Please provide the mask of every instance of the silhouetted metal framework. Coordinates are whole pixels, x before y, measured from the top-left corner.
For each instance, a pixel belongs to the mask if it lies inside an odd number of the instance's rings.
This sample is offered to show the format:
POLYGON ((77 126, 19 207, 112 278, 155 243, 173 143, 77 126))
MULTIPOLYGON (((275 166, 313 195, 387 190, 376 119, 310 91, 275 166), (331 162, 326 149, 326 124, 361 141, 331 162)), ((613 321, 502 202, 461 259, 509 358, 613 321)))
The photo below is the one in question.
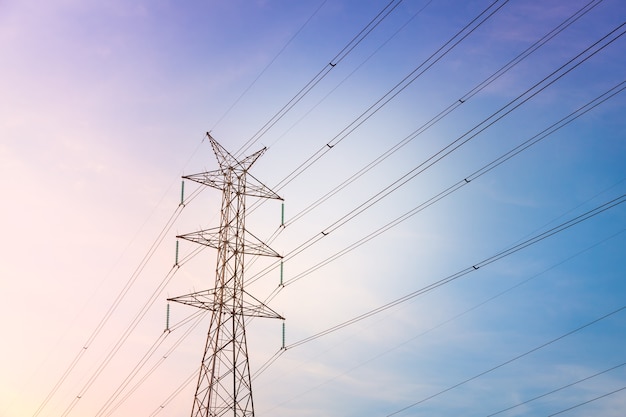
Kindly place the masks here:
POLYGON ((244 317, 250 316, 284 319, 244 290, 244 254, 279 257, 278 254, 245 229, 245 212, 246 196, 277 199, 282 199, 248 173, 248 169, 265 152, 265 148, 238 161, 207 133, 209 139, 221 169, 182 177, 223 191, 222 192, 221 219, 219 228, 212 228, 178 236, 180 238, 214 248, 218 250, 215 284, 215 288, 177 297, 169 300, 212 311, 210 324, 192 409, 191 417, 238 416, 245 417, 254 416, 254 412, 244 317))

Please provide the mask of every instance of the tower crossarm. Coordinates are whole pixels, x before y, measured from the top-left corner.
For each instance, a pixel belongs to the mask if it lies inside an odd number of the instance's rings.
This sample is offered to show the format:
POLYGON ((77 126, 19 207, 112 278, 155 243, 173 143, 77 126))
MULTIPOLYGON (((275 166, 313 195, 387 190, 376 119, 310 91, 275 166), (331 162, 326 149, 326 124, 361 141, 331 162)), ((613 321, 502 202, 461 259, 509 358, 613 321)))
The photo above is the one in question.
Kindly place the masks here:
MULTIPOLYGON (((255 178, 249 173, 242 171, 235 167, 236 168, 231 168, 238 177, 245 175, 246 180, 245 184, 245 188, 242 193, 247 196, 281 200, 284 200, 282 198, 255 178)), ((230 178, 224 175, 223 169, 183 176, 184 179, 187 179, 222 191, 231 187, 232 183, 229 182, 230 178)))
MULTIPOLYGON (((180 296, 168 299, 168 301, 175 302, 214 312, 219 311, 229 310, 229 306, 222 302, 216 301, 220 297, 215 297, 217 289, 209 289, 180 296)), ((270 318, 285 320, 282 316, 244 290, 243 301, 239 311, 232 311, 229 313, 251 317, 270 318)))
POLYGON ((244 246, 237 246, 235 242, 231 241, 223 242, 219 242, 222 235, 221 228, 216 227, 176 236, 179 238, 217 249, 220 247, 220 244, 229 246, 233 253, 237 250, 243 250, 243 254, 276 257, 282 257, 276 252, 251 233, 246 230, 244 236, 244 246))

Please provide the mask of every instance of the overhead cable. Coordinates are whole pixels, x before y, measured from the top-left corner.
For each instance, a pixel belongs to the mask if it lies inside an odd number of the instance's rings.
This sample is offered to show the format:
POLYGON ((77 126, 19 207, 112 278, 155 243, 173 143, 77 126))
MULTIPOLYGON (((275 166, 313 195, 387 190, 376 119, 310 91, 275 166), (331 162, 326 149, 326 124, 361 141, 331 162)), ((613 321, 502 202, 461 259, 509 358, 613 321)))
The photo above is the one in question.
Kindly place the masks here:
POLYGON ((272 59, 263 69, 256 77, 252 82, 240 95, 230 106, 218 119, 213 126, 214 127, 210 130, 214 130, 220 123, 232 110, 272 65, 285 50, 294 40, 300 33, 310 22, 317 14, 322 7, 326 4, 327 0, 323 0, 319 5, 304 23, 292 36, 272 59))
POLYGON ((533 236, 529 239, 500 251, 493 255, 469 266, 455 273, 385 304, 376 308, 333 326, 327 329, 305 338, 286 346, 286 350, 314 340, 373 316, 398 305, 445 285, 479 269, 515 253, 525 248, 540 242, 545 239, 552 236, 621 204, 626 202, 626 193, 586 212, 568 220, 546 231, 533 236))
POLYGON ((232 155, 240 156, 244 153, 266 133, 270 129, 290 110, 338 64, 376 28, 403 0, 392 0, 334 57, 292 98, 267 122, 246 142, 232 155))
MULTIPOLYGON (((107 417, 111 416, 114 412, 130 398, 135 391, 143 385, 146 381, 165 361, 196 328, 206 316, 208 312, 203 310, 199 310, 178 324, 172 327, 168 333, 170 333, 183 325, 193 321, 193 322, 179 338, 153 365, 131 388, 127 390, 126 394, 114 404, 119 395, 110 397, 103 406, 98 414, 107 417), (108 408, 110 409, 104 414, 102 413, 108 408)), ((130 382, 138 373, 141 368, 140 366, 137 371, 127 377, 127 380, 119 388, 120 394, 126 389, 130 382)))
MULTIPOLYGON (((464 316, 476 310, 494 300, 520 287, 525 284, 587 252, 626 232, 626 227, 613 234, 575 253, 543 270, 528 277, 468 308, 431 327, 383 352, 378 354, 335 376, 306 391, 310 392, 325 384, 342 376, 346 375, 355 370, 406 345, 411 342, 464 316)), ((273 407, 269 411, 279 407, 291 401, 293 397, 273 407)), ((607 372, 615 368, 610 368, 607 372)), ((297 397, 304 394, 295 395, 297 397)))
MULTIPOLYGON (((114 345, 109 351, 106 356, 88 380, 82 387, 77 395, 66 408, 62 415, 64 417, 70 413, 79 401, 95 382, 117 353, 125 343, 135 329, 143 319, 147 313, 149 309, 156 301, 167 285, 175 275, 176 271, 186 262, 202 250, 200 246, 187 257, 183 259, 171 268, 148 299, 136 314, 131 322, 114 345)), ((173 225, 169 224, 168 230, 173 225)))
POLYGON ((315 265, 285 281, 283 285, 287 286, 339 258, 366 243, 374 238, 407 220, 428 207, 464 187, 520 153, 526 150, 554 133, 593 109, 626 89, 626 80, 619 83, 607 91, 569 114, 553 124, 477 170, 412 209, 391 221, 350 245, 315 265))
POLYGON ((295 169, 272 188, 279 191, 296 178, 332 149, 394 98, 446 55, 505 5, 507 4, 509 0, 495 0, 477 16, 473 19, 410 73, 354 120, 295 169))
POLYGON ((407 410, 438 396, 479 378, 493 371, 503 367, 515 361, 531 354, 569 336, 623 311, 626 307, 626 306, 623 306, 591 321, 555 338, 499 364, 462 381, 436 393, 424 398, 385 416, 386 417, 390 417, 401 413, 407 410))
POLYGON ((283 224, 285 227, 289 226, 332 197, 406 145, 459 107, 517 65, 595 7, 603 0, 592 0, 577 11, 530 46, 461 97, 460 99, 456 100, 436 115, 393 146, 384 152, 334 188, 296 214, 283 224))
MULTIPOLYGON (((622 29, 626 24, 624 22, 538 82, 466 132, 391 183, 386 186, 362 203, 325 228, 321 233, 313 236, 285 255, 284 261, 300 253, 340 227, 352 220, 367 210, 452 153, 515 110, 570 72, 621 37, 626 31, 622 29)), ((255 275, 257 279, 276 267, 280 262, 275 262, 255 275)))
MULTIPOLYGON (((490 414, 485 417, 491 417, 513 409, 531 402, 548 396, 586 381, 614 370, 624 366, 626 362, 622 362, 622 363, 611 367, 602 371, 593 374, 586 377, 562 386, 540 395, 536 396, 524 401, 491 414, 490 414)), ((565 411, 572 409, 573 408, 569 408, 565 411)))
POLYGON ((626 390, 626 386, 620 388, 604 394, 582 402, 568 408, 562 410, 556 413, 551 414, 547 417, 550 417, 561 414, 563 413, 579 407, 609 396, 622 391, 626 390))

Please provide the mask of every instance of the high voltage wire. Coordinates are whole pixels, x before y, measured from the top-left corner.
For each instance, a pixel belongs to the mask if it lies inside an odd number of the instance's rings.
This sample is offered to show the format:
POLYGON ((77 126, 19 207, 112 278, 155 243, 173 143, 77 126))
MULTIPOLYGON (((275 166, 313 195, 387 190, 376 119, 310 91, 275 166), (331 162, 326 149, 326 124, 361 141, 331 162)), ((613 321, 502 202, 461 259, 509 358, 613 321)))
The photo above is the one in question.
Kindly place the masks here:
POLYGON ((568 332, 546 342, 495 366, 488 369, 460 382, 436 393, 424 398, 385 416, 388 417, 399 414, 407 410, 438 396, 479 378, 493 371, 503 367, 550 345, 597 323, 623 311, 626 307, 625 305, 604 315, 586 323, 568 332))
MULTIPOLYGON (((246 149, 259 139, 269 129, 309 91, 324 77, 326 73, 342 60, 360 43, 400 4, 403 0, 392 0, 379 12, 377 16, 350 41, 311 82, 310 82, 260 130, 248 141, 246 149)), ((143 259, 138 268, 113 304, 92 335, 54 387, 36 411, 33 417, 37 417, 50 400, 56 393, 67 377, 71 373, 86 350, 103 327, 126 294, 151 256, 150 251, 156 250, 156 246, 163 241, 163 231, 150 249, 149 254, 143 259)), ((326 2, 324 0, 302 26, 279 52, 257 78, 258 79, 311 20, 326 2)), ((167 223, 163 230, 167 232, 180 213, 175 212, 167 223)), ((228 110, 229 112, 250 88, 250 85, 228 110)), ((181 205, 176 210, 180 209, 185 205, 181 205)), ((220 120, 226 115, 224 114, 220 120)))
POLYGON ((625 21, 605 36, 539 82, 484 120, 467 132, 392 183, 388 185, 371 198, 323 230, 325 235, 334 231, 390 194, 452 153, 538 94, 622 36, 626 30, 620 32, 612 38, 609 37, 626 25, 625 21), (558 73, 572 63, 573 65, 560 74, 558 73), (584 57, 579 62, 575 62, 579 57, 584 57), (599 43, 608 40, 603 44, 599 43), (600 45, 597 49, 593 48, 600 45))
MULTIPOLYGON (((599 372, 593 374, 586 377, 570 383, 559 387, 543 394, 536 396, 524 401, 491 414, 490 414, 485 417, 491 417, 513 409, 539 399, 546 397, 555 393, 571 387, 599 376, 624 366, 626 362, 623 362, 619 364, 599 372)), ((571 407, 566 410, 572 409, 571 407)))
MULTIPOLYGON (((529 277, 467 309, 447 319, 409 339, 357 365, 342 373, 331 378, 330 382, 340 376, 345 375, 411 342, 433 331, 446 325, 500 297, 552 270, 616 237, 626 231, 626 229, 623 229, 618 232, 584 249, 573 254, 544 270, 529 277)), ((583 381, 624 365, 622 364, 565 386, 553 391, 498 412, 489 416, 495 415, 552 393, 583 381)), ((264 372, 276 359, 272 356, 262 367, 264 372)), ((327 380, 305 392, 297 395, 298 397, 316 389, 330 381, 327 380)), ((294 398, 284 401, 268 411, 273 410, 278 407, 291 401, 294 398)), ((286 351, 281 349, 280 354, 286 351)))
POLYGON ((282 225, 270 236, 269 240, 270 244, 276 236, 287 226, 292 224, 349 185, 411 141, 431 127, 479 92, 538 49, 562 31, 587 13, 604 0, 592 0, 524 51, 510 61, 486 79, 427 122, 421 126, 401 141, 380 155, 371 162, 330 191, 308 206, 282 225))
POLYGON ((153 305, 164 288, 174 276, 178 267, 174 266, 168 273, 165 278, 160 284, 132 321, 115 344, 109 351, 96 370, 82 387, 77 395, 60 416, 65 417, 70 413, 87 391, 88 391, 124 344, 147 313, 149 307, 153 305))
MULTIPOLYGON (((188 386, 193 380, 197 376, 199 369, 195 369, 159 406, 151 413, 149 417, 153 417, 160 413, 166 406, 188 386)), ((284 351, 280 350, 274 354, 270 360, 266 361, 252 376, 252 380, 256 379, 276 361, 284 351)))
POLYGON ((593 109, 626 89, 626 80, 625 80, 560 120, 479 169, 444 190, 388 223, 315 265, 285 281, 284 286, 291 284, 368 242, 374 238, 407 220, 419 212, 462 188, 522 152, 546 138, 593 109))
POLYGON ((37 417, 56 393, 76 366, 83 355, 100 333, 110 318, 139 276, 141 272, 167 234, 176 219, 182 210, 182 206, 179 205, 174 211, 143 258, 112 304, 89 337, 87 339, 82 348, 74 358, 68 367, 39 406, 32 417, 37 417))
POLYGON ((185 379, 174 392, 151 413, 149 417, 153 417, 160 413, 172 400, 184 390, 186 386, 190 384, 197 375, 200 368, 197 368, 185 379))
MULTIPOLYGON (((618 232, 576 253, 540 272, 494 295, 474 306, 456 315, 408 340, 397 346, 370 359, 365 362, 368 363, 401 346, 442 326, 459 318, 464 315, 513 290, 549 271, 602 244, 626 231, 626 229, 623 229, 618 232)), ((281 349, 262 364, 253 376, 253 381, 263 373, 287 350, 281 349)), ((364 363, 350 369, 342 374, 346 374, 355 369, 363 365, 364 363)), ((283 404, 290 401, 286 400, 283 404)), ((274 406, 270 411, 276 408, 274 406)), ((189 382, 184 383, 188 384, 189 382)))
MULTIPOLYGON (((110 404, 113 400, 109 399, 105 405, 107 407, 111 407, 106 416, 112 415, 137 389, 143 385, 146 381, 158 368, 180 345, 192 332, 201 322, 207 314, 207 311, 198 310, 198 311, 171 327, 171 332, 183 326, 192 321, 194 322, 185 332, 141 378, 134 385, 114 406, 110 404)), ((186 381, 166 400, 161 407, 150 416, 156 414, 184 388, 197 374, 198 370, 196 369, 186 381)))
POLYGON ((502 0, 496 0, 492 3, 454 35, 438 49, 406 76, 390 90, 317 151, 273 187, 277 191, 279 191, 309 168, 323 156, 341 142, 372 116, 404 90, 418 78, 438 62, 503 7, 510 0, 503 0, 499 6, 495 5, 502 0))
MULTIPOLYGON (((87 343, 86 342, 85 347, 86 345, 85 350, 87 346, 88 348, 88 344, 89 345, 94 341, 90 340, 89 339, 89 343, 87 343)), ((35 416, 38 415, 41 410, 40 409, 36 412, 35 416)), ((84 354, 84 350, 85 349, 81 350, 80 354, 81 356, 83 352, 84 354)), ((44 408, 47 403, 48 398, 45 403, 44 405, 43 403, 43 406, 44 408)), ((65 376, 61 382, 61 385, 65 379, 65 376)), ((73 366, 71 370, 70 368, 70 373, 73 368, 73 366)), ((261 373, 264 369, 265 370, 265 368, 261 370, 261 373)), ((108 320, 108 317, 105 319, 108 320)), ((103 326, 105 325, 103 324, 102 324, 103 326)), ((120 301, 121 303, 121 300, 120 301)), ((106 321, 105 322, 106 324, 106 321)))
MULTIPOLYGON (((511 69, 516 65, 549 41, 598 5, 602 0, 592 0, 566 19, 537 41, 471 90, 439 113, 395 145, 380 155, 371 162, 334 188, 302 210, 276 230, 268 239, 268 243, 271 243, 285 228, 298 220, 342 190, 397 151, 438 122, 468 100, 511 69)), ((423 11, 423 8, 417 12, 423 11)))
MULTIPOLYGON (((149 261, 152 257, 183 210, 184 204, 180 203, 176 208, 153 242, 148 250, 118 295, 85 343, 82 348, 77 354, 32 416, 37 417, 43 410, 58 391, 75 368, 84 354, 100 333, 140 275, 149 261)), ((72 402, 66 412, 75 406, 82 395, 80 393, 72 402)), ((189 196, 188 201, 193 200, 199 193, 199 188, 189 196)), ((125 342, 129 334, 121 337, 125 342)), ((173 269, 168 272, 168 276, 172 273, 173 269)), ((98 374, 104 369, 102 367, 98 374)), ((146 314, 144 311, 141 317, 146 314)), ((118 348, 123 344, 123 340, 118 348)))
POLYGON ((181 336, 159 359, 127 392, 116 404, 113 404, 121 394, 131 381, 138 373, 140 368, 133 375, 128 377, 128 382, 120 386, 120 394, 110 398, 103 406, 97 415, 101 415, 107 417, 111 416, 137 389, 143 385, 146 381, 159 367, 180 345, 196 328, 200 324, 207 314, 207 311, 198 311, 177 325, 173 326, 168 332, 168 334, 180 327, 188 322, 194 321, 181 336), (107 407, 109 411, 103 414, 107 407))
POLYGON ((252 82, 240 95, 230 106, 215 123, 212 128, 212 130, 216 128, 219 124, 232 110, 239 102, 249 91, 278 58, 286 49, 291 43, 310 22, 317 14, 325 4, 326 4, 327 0, 323 0, 320 4, 314 11, 300 28, 291 37, 274 57, 263 69, 252 82))
POLYGON ((452 112, 488 86, 525 59, 598 5, 604 0, 592 0, 577 11, 529 47, 492 74, 460 98, 441 111, 435 116, 425 123, 402 140, 384 152, 323 196, 319 198, 296 214, 283 225, 286 227, 299 219, 342 190, 413 140, 452 112))
MULTIPOLYGON (((172 215, 140 264, 103 318, 70 365, 32 416, 37 417, 56 393, 76 366, 87 349, 102 329, 128 292, 155 251, 180 214, 185 204, 180 204, 172 215)), ((330 62, 326 67, 327 72, 343 59, 403 1, 401 0, 392 0, 379 12, 377 16, 350 41, 330 62)), ((323 71, 302 90, 284 107, 247 143, 247 148, 255 142, 306 94, 312 88, 324 77, 323 71)), ((83 389, 84 392, 95 380, 128 337, 129 333, 122 336, 121 343, 109 356, 83 389)), ((79 394, 68 407, 63 415, 67 415, 83 395, 79 394)), ((320 9, 326 1, 324 1, 309 18, 288 43, 295 37, 320 9)), ((132 329, 139 323, 137 321, 132 329)), ((286 48, 287 44, 279 53, 286 48)))
MULTIPOLYGON (((135 271, 134 271, 126 285, 118 295, 109 309, 83 345, 83 347, 77 354, 42 402, 32 417, 36 417, 42 411, 77 365, 89 346, 91 345, 124 297, 143 269, 142 264, 147 262, 146 258, 144 257, 135 271)), ((174 183, 171 183, 152 210, 144 222, 139 228, 131 240, 124 249, 120 258, 129 248, 132 243, 137 237, 139 233, 145 226, 150 218, 154 215, 158 206, 164 201, 165 197, 172 188, 174 183)), ((179 215, 175 213, 185 205, 182 201, 168 220, 165 227, 171 222, 176 221, 171 219, 175 216, 179 215)), ((202 143, 202 139, 188 159, 184 166, 186 166, 198 151, 202 143)), ((191 201, 196 197, 200 187, 198 188, 187 201, 191 201)), ((162 240, 166 236, 162 231, 157 238, 162 240)), ((102 286, 104 280, 99 284, 102 286)), ((152 250, 151 246, 148 253, 152 250)))
POLYGON ((342 85, 356 73, 374 56, 379 52, 407 26, 431 4, 434 0, 428 0, 401 26, 371 53, 359 64, 318 101, 313 105, 301 116, 284 131, 272 142, 268 145, 268 149, 271 148, 297 125, 310 115, 311 112, 317 108, 337 90, 342 85))
POLYGON ((238 157, 244 153, 266 133, 270 129, 289 111, 339 63, 375 29, 390 13, 394 11, 403 0, 392 0, 338 53, 291 99, 267 122, 237 151, 233 155, 238 157))
POLYGON ((203 250, 203 247, 199 247, 189 255, 171 268, 148 299, 137 313, 115 344, 109 351, 96 370, 80 390, 78 394, 67 407, 61 417, 67 416, 73 409, 84 395, 91 387, 128 339, 132 333, 143 319, 151 306, 155 303, 165 288, 174 276, 177 270, 185 263, 203 250))
POLYGON ((626 390, 626 386, 623 387, 604 394, 585 401, 581 402, 570 407, 549 415, 549 416, 546 417, 550 417, 561 414, 563 413, 579 407, 590 403, 607 397, 616 393, 626 390))
MULTIPOLYGON (((378 192, 331 224, 323 229, 321 233, 316 234, 286 254, 282 261, 285 262, 299 254, 321 240, 326 236, 349 222, 373 206, 446 157, 502 119, 586 61, 624 35, 626 30, 618 31, 626 25, 625 21, 571 59, 486 118, 472 128, 391 183, 382 188, 378 192)), ((256 280, 265 275, 278 266, 281 261, 276 261, 250 278, 256 280)))
MULTIPOLYGON (((312 88, 333 68, 341 61, 360 43, 364 40, 366 36, 380 24, 403 0, 392 0, 381 12, 346 45, 312 81, 308 84, 286 105, 260 130, 239 150, 243 152, 247 149, 254 143, 281 118, 289 110, 312 88)), ((87 390, 107 364, 121 346, 120 344, 110 352, 110 354, 83 389, 83 393, 87 390)), ((79 394, 66 410, 63 416, 67 415, 73 408, 76 403, 83 395, 79 394)), ((306 21, 305 26, 325 3, 324 1, 316 10, 311 17, 306 21)), ((126 332, 120 341, 122 345, 130 334, 126 332)), ((302 30, 304 24, 300 29, 288 43, 302 30)), ((138 323, 137 321, 130 331, 135 328, 138 323)), ((287 45, 278 53, 280 54, 284 50, 287 45)), ((143 316, 144 315, 140 315, 139 322, 143 316)), ((65 378, 58 384, 60 386, 65 378)), ((170 224, 166 231, 169 231, 170 224)), ((56 391, 55 389, 50 398, 56 391)), ((235 102, 231 108, 237 103, 235 102)), ((84 353, 84 349, 80 354, 84 353)), ((73 366, 68 373, 73 369, 73 366)), ((277 58, 275 57, 272 62, 277 58)))
POLYGON ((145 365, 150 358, 156 353, 156 349, 163 343, 164 339, 155 348, 151 347, 116 390, 109 398, 94 417, 103 416, 109 416, 130 397, 135 390, 139 388, 145 381, 164 361, 191 333, 199 324, 206 315, 206 311, 198 311, 187 318, 165 330, 160 337, 164 336, 166 337, 179 328, 193 322, 185 332, 181 336, 162 356, 157 363, 152 366, 144 375, 124 396, 117 404, 113 404, 120 396, 145 365))
MULTIPOLYGON (((260 370, 263 371, 265 369, 260 370)), ((476 266, 475 265, 475 267, 476 267, 476 266)), ((276 355, 275 354, 275 356, 276 356, 276 355)), ((274 360, 275 360, 275 359, 274 358, 274 360)))
MULTIPOLYGON (((408 340, 400 345, 401 346, 442 326, 459 318, 464 315, 513 290, 545 273, 586 252, 613 238, 626 231, 626 229, 623 229, 617 233, 580 251, 553 265, 549 268, 526 279, 494 295, 474 306, 456 315, 408 340)), ((257 369, 252 376, 252 380, 256 379, 274 364, 287 350, 282 348, 276 352, 257 369)), ((570 384, 554 391, 553 392, 581 382, 585 380, 609 371, 616 368, 614 367, 607 370, 570 384)), ((191 382, 188 378, 175 390, 174 397, 181 390, 191 382)), ((397 346, 372 358, 365 362, 368 363, 397 348, 397 346)), ((356 366, 343 373, 343 375, 361 366, 365 363, 361 363, 360 365, 356 366)), ((552 392, 540 396, 542 397, 552 393, 552 392)), ((524 402, 529 402, 539 397, 524 402)), ((168 398, 172 399, 172 395, 168 398)), ((269 410, 275 409, 275 407, 269 410)))
MULTIPOLYGON (((260 371, 262 371, 266 368, 264 368, 260 371)), ((276 355, 275 356, 276 358, 276 355)), ((274 360, 275 360, 275 359, 274 358, 274 360)))
POLYGON ((95 417, 102 416, 107 409, 111 404, 114 401, 119 397, 125 388, 129 385, 132 380, 151 358, 158 349, 165 341, 171 332, 169 331, 163 331, 159 336, 131 371, 105 403, 95 415, 95 417))
MULTIPOLYGON (((474 265, 473 268, 476 269, 477 267, 477 265, 474 265)), ((620 201, 620 203, 621 203, 621 202, 620 201)), ((619 204, 619 203, 618 202, 618 204, 619 204)), ((596 212, 596 214, 597 214, 597 213, 596 212)), ((595 215, 595 214, 594 213, 594 215, 595 215)))
POLYGON ((361 321, 433 290, 458 279, 479 269, 515 253, 530 246, 540 242, 552 236, 621 204, 626 202, 626 194, 624 194, 562 223, 544 232, 538 234, 522 242, 500 251, 493 255, 469 266, 455 273, 385 304, 376 308, 333 326, 315 334, 288 345, 284 348, 289 349, 309 342, 361 321))

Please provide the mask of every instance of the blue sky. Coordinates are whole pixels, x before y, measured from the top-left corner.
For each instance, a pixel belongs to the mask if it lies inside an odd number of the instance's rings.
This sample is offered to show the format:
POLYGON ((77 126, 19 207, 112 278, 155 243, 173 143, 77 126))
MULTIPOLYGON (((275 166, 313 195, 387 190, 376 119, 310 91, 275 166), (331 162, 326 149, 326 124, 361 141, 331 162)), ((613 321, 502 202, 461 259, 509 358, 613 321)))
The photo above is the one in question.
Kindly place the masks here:
MULTIPOLYGON (((626 97, 621 90, 626 72, 623 1, 500 1, 503 7, 437 61, 428 58, 493 2, 403 0, 382 22, 332 68, 327 65, 389 3, 385 1, 137 1, 0 1, 0 92, 0 180, 3 192, 0 281, 3 340, 0 349, 0 417, 91 415, 179 416, 190 412, 195 386, 183 384, 200 362, 208 321, 206 317, 192 328, 185 320, 197 312, 190 307, 171 304, 172 333, 164 334, 166 298, 213 287, 216 253, 207 249, 173 270, 175 235, 219 225, 220 192, 206 188, 180 209, 180 176, 217 168, 205 131, 234 153, 255 137, 246 153, 269 147, 252 168, 252 174, 284 197, 286 227, 280 230, 281 203, 271 200, 249 211, 247 227, 284 256, 284 288, 274 294, 281 277, 273 259, 248 260, 249 291, 261 300, 273 295, 269 305, 286 318, 286 349, 253 383, 256 415, 293 416, 486 416, 516 406, 497 415, 622 416, 626 403, 626 387, 625 329, 626 211, 622 203, 493 263, 481 264, 492 256, 626 194, 626 97), (609 91, 615 95, 482 176, 472 174, 609 91), (389 149, 411 135, 451 105, 453 110, 390 156, 305 215, 295 216, 389 149), (475 95, 467 93, 587 4, 590 11, 475 95), (465 270, 458 279, 322 337, 300 344, 303 340, 465 270), (325 261, 457 183, 460 188, 332 262, 325 261), (263 135, 255 136, 322 69, 329 73, 263 135), (472 138, 392 192, 396 183, 452 142, 472 138), (613 42, 558 72, 559 68, 615 29, 613 42), (322 157, 283 187, 281 182, 319 149, 322 157), (293 250, 323 232, 329 234, 297 255, 293 250), (596 374, 601 374, 538 399, 527 401, 596 374), (385 197, 361 213, 358 209, 384 193, 385 197), (376 112, 369 110, 387 96, 390 100, 376 112), (159 238, 173 212, 176 220, 159 238)), ((281 348, 281 321, 254 319, 247 326, 251 369, 258 370, 281 348)), ((180 258, 191 255, 196 246, 180 241, 180 258)), ((187 198, 198 189, 189 181, 185 187, 187 198)))

